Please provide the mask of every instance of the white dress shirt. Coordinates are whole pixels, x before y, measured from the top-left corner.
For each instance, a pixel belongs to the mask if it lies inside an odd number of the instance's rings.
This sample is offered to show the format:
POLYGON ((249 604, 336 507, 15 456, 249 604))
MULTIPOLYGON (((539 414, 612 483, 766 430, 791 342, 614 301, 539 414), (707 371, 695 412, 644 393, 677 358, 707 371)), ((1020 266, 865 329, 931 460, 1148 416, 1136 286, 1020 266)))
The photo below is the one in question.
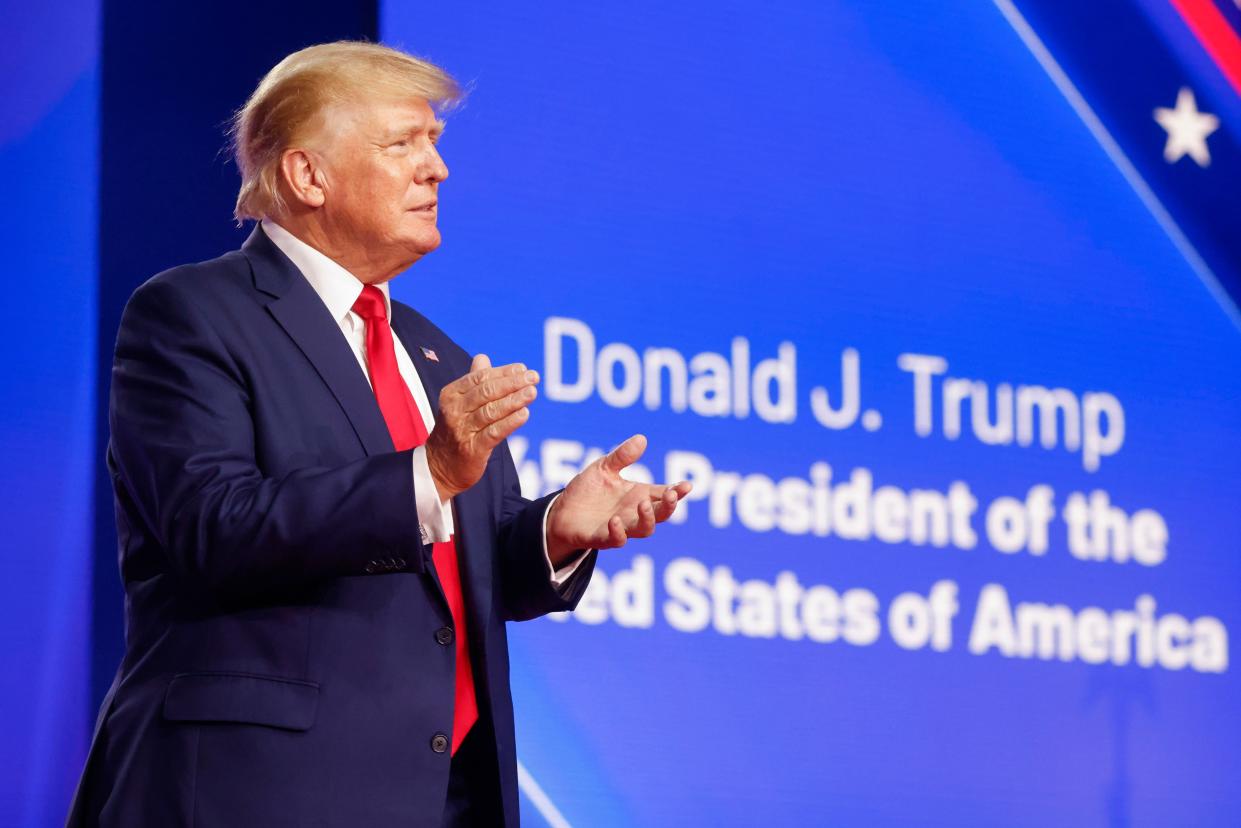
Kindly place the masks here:
MULTIPOLYGON (((297 267, 326 306, 351 348, 368 383, 370 379, 366 360, 365 321, 351 309, 363 290, 364 284, 336 262, 269 219, 264 219, 261 225, 267 236, 297 267)), ((448 541, 455 532, 451 501, 442 501, 428 466, 425 445, 413 449, 413 472, 416 510, 424 543, 448 541)), ((406 349, 394 330, 392 336, 399 373, 409 389, 428 433, 435 427, 434 414, 422 382, 406 349)), ((546 548, 546 513, 544 519, 544 552, 552 585, 559 589, 586 555, 579 555, 554 572, 546 548)), ((377 285, 383 296, 389 325, 391 325, 391 303, 388 284, 377 285)))

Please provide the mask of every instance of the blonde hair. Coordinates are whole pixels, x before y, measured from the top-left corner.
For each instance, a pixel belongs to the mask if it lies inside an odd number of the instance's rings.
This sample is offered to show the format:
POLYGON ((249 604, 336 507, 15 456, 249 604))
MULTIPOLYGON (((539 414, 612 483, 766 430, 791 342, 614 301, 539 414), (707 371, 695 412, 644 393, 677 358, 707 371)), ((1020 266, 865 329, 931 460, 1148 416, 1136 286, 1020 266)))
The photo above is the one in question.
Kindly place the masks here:
POLYGON ((239 223, 247 219, 261 219, 283 210, 284 204, 277 187, 281 154, 320 124, 320 117, 328 105, 366 97, 420 98, 426 100, 439 115, 451 109, 463 99, 465 93, 455 79, 438 66, 390 47, 362 41, 340 41, 312 46, 288 55, 267 73, 243 107, 234 114, 229 131, 232 151, 242 179, 234 214, 239 223))

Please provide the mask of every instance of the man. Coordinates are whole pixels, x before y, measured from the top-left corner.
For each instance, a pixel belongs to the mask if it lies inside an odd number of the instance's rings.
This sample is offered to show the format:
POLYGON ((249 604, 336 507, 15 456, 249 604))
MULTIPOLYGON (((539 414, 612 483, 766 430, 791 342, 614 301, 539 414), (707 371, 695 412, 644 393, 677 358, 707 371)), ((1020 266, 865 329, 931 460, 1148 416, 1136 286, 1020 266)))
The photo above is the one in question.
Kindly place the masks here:
POLYGON ((522 499, 505 438, 526 421, 539 377, 521 365, 492 367, 485 356, 470 357, 417 312, 388 298, 387 282, 438 246, 437 191, 448 172, 434 145, 442 128, 435 112, 459 98, 457 85, 438 68, 386 47, 359 42, 315 46, 287 57, 266 76, 236 119, 234 139, 243 180, 236 215, 261 220, 241 251, 162 273, 135 291, 121 322, 112 381, 109 463, 115 488, 121 571, 127 594, 127 652, 103 709, 69 823, 114 826, 381 826, 516 825, 519 813, 505 623, 575 607, 591 575, 596 550, 650 535, 690 487, 637 485, 618 476, 645 448, 637 435, 579 474, 561 493, 532 502, 522 499))

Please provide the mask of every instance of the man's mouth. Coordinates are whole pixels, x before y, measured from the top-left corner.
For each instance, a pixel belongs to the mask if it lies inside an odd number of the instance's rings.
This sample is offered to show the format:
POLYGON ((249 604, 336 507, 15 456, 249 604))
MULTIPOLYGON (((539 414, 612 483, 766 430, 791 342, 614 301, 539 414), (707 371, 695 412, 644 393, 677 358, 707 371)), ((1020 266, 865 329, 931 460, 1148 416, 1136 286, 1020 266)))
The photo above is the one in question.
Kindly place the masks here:
POLYGON ((436 209, 437 201, 431 201, 422 205, 412 208, 411 211, 433 212, 436 209))

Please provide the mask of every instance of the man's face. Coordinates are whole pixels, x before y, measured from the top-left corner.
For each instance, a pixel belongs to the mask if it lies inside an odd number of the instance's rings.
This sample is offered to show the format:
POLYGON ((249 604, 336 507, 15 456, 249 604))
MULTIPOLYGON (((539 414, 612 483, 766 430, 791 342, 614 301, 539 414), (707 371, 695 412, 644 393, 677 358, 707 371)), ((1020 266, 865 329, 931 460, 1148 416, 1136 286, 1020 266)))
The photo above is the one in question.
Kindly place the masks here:
POLYGON ((361 101, 330 110, 322 146, 325 200, 323 206, 325 223, 337 244, 354 248, 369 261, 380 262, 392 259, 411 263, 439 246, 441 238, 437 226, 437 185, 449 174, 435 147, 443 127, 425 99, 400 100, 361 101))

